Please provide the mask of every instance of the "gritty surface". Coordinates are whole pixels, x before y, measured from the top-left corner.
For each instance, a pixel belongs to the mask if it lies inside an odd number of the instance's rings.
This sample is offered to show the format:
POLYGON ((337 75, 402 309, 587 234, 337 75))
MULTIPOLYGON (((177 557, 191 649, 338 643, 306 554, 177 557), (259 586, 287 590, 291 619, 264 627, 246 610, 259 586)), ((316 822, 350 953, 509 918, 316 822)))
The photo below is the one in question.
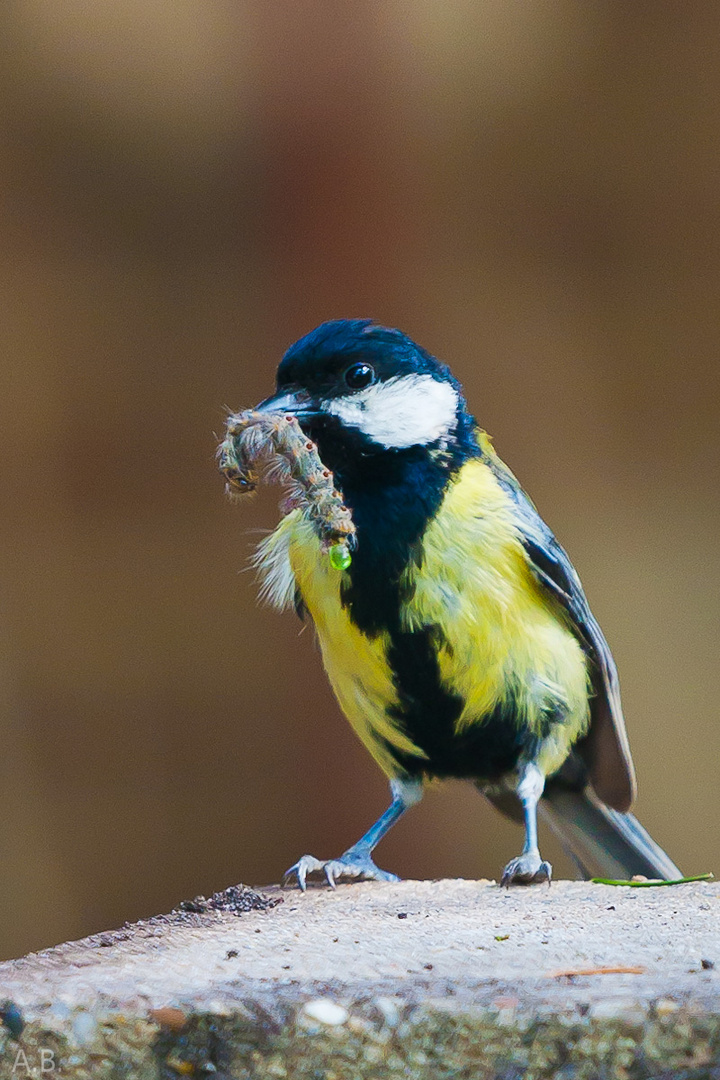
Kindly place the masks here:
POLYGON ((708 883, 650 889, 638 889, 567 882, 504 891, 488 881, 448 880, 440 882, 362 883, 306 892, 263 888, 262 895, 283 901, 265 912, 189 914, 180 922, 155 920, 0 964, 0 993, 30 1008, 61 999, 68 1004, 87 1004, 104 994, 121 1004, 190 1004, 264 989, 321 984, 336 986, 382 986, 403 994, 419 983, 427 991, 453 984, 456 995, 477 994, 503 983, 536 998, 553 997, 560 982, 567 996, 567 980, 558 979, 556 972, 601 967, 642 966, 644 975, 607 975, 585 981, 602 993, 633 993, 646 984, 669 993, 679 987, 714 995, 720 979, 720 885, 708 883), (702 960, 717 964, 717 970, 703 968, 702 960))
POLYGON ((68 1077, 212 1075, 220 1077, 345 1076, 603 1077, 606 1058, 610 1077, 665 1076, 657 1064, 672 1061, 672 1077, 716 1076, 706 1068, 720 1062, 720 886, 713 882, 644 889, 565 882, 506 891, 487 881, 448 880, 434 882, 364 883, 307 891, 261 889, 264 910, 224 911, 222 903, 190 904, 178 912, 0 965, 0 1004, 9 1002, 26 1027, 21 1035, 0 1031, 0 1078, 13 1075, 8 1065, 21 1048, 38 1053, 50 1045, 68 1077))

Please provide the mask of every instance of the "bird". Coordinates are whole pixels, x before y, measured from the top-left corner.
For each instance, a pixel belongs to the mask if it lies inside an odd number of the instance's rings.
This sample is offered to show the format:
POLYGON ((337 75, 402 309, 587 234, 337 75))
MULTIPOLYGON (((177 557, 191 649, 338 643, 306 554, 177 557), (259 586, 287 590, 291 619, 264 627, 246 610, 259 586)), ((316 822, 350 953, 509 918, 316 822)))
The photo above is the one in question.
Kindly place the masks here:
POLYGON ((390 805, 365 834, 341 855, 324 861, 306 853, 286 871, 283 881, 306 889, 308 881, 400 880, 377 865, 372 853, 383 836, 421 798, 428 782, 453 778, 471 782, 499 811, 524 826, 524 847, 504 867, 501 886, 551 882, 552 868, 538 850, 538 814, 558 836, 582 877, 674 879, 682 875, 673 862, 630 812, 637 791, 622 709, 616 664, 568 556, 470 411, 460 383, 445 365, 402 332, 367 319, 337 319, 323 323, 290 346, 278 366, 275 393, 255 407, 259 412, 294 416, 330 471, 357 528, 350 565, 338 568, 327 561, 310 517, 301 507, 290 511, 261 543, 255 557, 263 597, 280 609, 292 608, 314 626, 327 676, 343 713, 390 783, 390 805))

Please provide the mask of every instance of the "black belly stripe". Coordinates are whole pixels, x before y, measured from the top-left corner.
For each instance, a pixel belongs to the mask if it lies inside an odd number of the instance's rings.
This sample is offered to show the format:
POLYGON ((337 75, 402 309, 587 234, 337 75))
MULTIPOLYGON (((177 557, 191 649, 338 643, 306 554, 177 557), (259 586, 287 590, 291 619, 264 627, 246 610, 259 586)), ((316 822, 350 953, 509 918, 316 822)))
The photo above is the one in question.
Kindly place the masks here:
POLYGON ((390 461, 366 463, 365 484, 346 485, 343 491, 357 529, 357 544, 341 598, 356 626, 370 636, 399 625, 399 609, 408 597, 403 591, 401 580, 406 569, 421 558, 421 542, 424 531, 439 510, 454 470, 436 467, 424 451, 407 451, 392 457, 390 461), (381 486, 371 469, 378 471, 383 481, 381 486))
POLYGON ((513 701, 506 702, 460 734, 456 733, 455 726, 464 706, 464 700, 446 689, 441 682, 437 655, 443 640, 438 628, 429 627, 413 632, 392 633, 388 656, 400 702, 388 710, 388 715, 417 746, 427 754, 426 759, 402 752, 386 743, 402 771, 410 776, 425 775, 492 780, 513 769, 527 744, 527 732, 519 725, 513 701))

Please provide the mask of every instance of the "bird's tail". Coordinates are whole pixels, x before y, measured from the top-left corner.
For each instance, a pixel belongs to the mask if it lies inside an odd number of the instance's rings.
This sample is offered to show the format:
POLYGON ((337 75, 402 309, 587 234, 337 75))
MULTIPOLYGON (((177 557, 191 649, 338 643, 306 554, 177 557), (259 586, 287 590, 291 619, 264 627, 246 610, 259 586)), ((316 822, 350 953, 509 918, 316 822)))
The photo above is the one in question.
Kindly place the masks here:
POLYGON ((584 878, 605 877, 624 879, 639 875, 655 879, 671 880, 682 876, 681 872, 632 814, 615 812, 599 801, 589 789, 575 790, 550 783, 539 805, 540 813, 577 865, 584 878))

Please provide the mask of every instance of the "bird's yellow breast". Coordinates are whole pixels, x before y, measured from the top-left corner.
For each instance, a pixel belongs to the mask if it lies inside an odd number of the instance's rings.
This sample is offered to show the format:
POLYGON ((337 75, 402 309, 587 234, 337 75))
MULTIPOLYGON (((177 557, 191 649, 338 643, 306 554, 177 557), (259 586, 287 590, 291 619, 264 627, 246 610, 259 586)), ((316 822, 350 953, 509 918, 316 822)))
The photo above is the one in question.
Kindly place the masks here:
MULTIPOLYGON (((518 724, 538 732, 550 709, 560 706, 565 720, 542 746, 540 765, 547 773, 557 769, 588 722, 588 678, 584 654, 556 604, 542 592, 531 572, 513 516, 513 503, 487 464, 478 459, 467 462, 449 484, 440 508, 422 536, 422 556, 405 570, 399 625, 404 632, 437 626, 441 631, 436 657, 443 687, 464 701, 456 726, 458 734, 481 722, 500 704, 512 697, 518 724)), ((425 756, 387 712, 398 708, 398 695, 388 657, 390 634, 384 630, 371 638, 356 628, 341 600, 343 573, 331 568, 310 522, 295 510, 262 545, 259 562, 267 593, 279 604, 289 601, 296 588, 315 624, 326 670, 341 707, 366 747, 389 776, 398 770, 391 750, 425 756)))

